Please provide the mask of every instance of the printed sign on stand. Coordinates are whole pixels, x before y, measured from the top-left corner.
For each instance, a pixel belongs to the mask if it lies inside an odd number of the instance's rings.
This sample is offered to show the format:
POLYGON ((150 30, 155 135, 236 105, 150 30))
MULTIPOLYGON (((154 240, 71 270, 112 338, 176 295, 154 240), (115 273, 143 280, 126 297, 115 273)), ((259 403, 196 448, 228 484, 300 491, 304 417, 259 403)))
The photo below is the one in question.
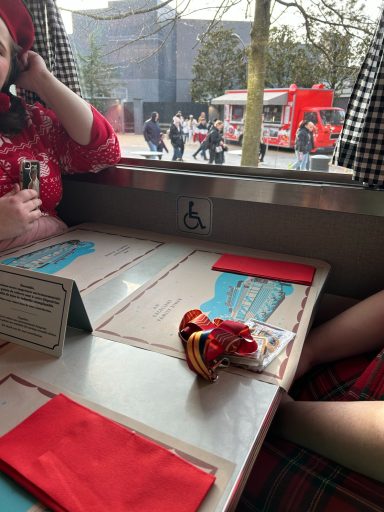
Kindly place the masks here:
POLYGON ((93 330, 75 281, 66 278, 44 274, 0 264, 0 340, 8 341, 58 357, 62 354, 67 325, 90 331, 93 330))

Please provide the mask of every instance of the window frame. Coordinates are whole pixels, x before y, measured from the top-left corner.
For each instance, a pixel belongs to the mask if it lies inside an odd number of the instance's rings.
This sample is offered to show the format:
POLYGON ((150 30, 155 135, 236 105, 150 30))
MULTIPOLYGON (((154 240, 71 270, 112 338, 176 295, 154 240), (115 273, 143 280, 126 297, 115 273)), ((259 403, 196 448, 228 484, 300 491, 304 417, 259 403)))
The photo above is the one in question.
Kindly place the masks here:
POLYGON ((344 178, 336 180, 330 173, 311 171, 303 180, 301 171, 280 172, 282 170, 245 168, 250 173, 239 175, 236 167, 226 168, 226 174, 218 173, 214 165, 205 165, 178 163, 176 170, 173 162, 169 162, 123 158, 119 164, 98 173, 77 174, 64 176, 64 182, 68 180, 81 181, 122 188, 132 188, 168 194, 184 195, 188 192, 189 196, 215 198, 275 205, 280 205, 344 213, 384 217, 384 191, 364 188, 358 183, 354 183, 349 176, 340 175, 344 178), (204 166, 204 172, 199 168, 204 166))

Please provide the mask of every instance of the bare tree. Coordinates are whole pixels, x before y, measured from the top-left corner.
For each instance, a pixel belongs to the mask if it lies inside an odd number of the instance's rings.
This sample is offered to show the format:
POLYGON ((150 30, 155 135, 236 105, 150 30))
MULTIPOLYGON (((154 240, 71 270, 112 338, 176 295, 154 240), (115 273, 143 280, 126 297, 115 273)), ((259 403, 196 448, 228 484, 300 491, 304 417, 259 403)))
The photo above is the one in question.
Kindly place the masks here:
MULTIPOLYGON (((268 0, 255 0, 255 9, 254 22, 251 35, 251 43, 248 53, 249 68, 248 73, 248 96, 245 121, 241 165, 254 167, 258 167, 258 159, 261 130, 261 119, 263 104, 263 92, 265 80, 265 69, 268 40, 271 24, 272 2, 268 0)), ((375 23, 364 14, 362 0, 344 0, 337 6, 330 0, 275 0, 273 6, 280 5, 286 10, 293 9, 301 16, 306 38, 316 47, 326 55, 327 49, 322 48, 316 37, 324 29, 342 30, 348 36, 357 38, 364 42, 373 32, 375 23)))
POLYGON ((238 40, 232 30, 221 27, 215 27, 215 29, 211 30, 200 47, 192 67, 193 75, 191 86, 191 93, 192 101, 201 102, 205 102, 224 93, 225 89, 245 88, 246 74, 246 64, 243 58, 244 50, 237 47, 238 40))
POLYGON ((265 80, 265 71, 268 41, 270 28, 271 0, 256 0, 254 21, 251 33, 251 42, 248 52, 248 81, 247 86, 248 92, 245 119, 244 123, 243 146, 241 165, 248 166, 257 166, 261 132, 261 118, 263 107, 263 100, 265 80))

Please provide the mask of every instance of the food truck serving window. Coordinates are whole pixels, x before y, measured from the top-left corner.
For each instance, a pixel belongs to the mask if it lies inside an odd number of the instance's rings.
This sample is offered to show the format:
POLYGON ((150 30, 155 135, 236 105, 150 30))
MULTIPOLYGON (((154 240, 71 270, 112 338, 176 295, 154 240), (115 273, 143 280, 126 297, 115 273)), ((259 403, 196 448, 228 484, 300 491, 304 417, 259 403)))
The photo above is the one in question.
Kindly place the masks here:
POLYGON ((232 108, 232 116, 231 120, 233 121, 237 121, 238 122, 243 120, 244 114, 244 106, 238 105, 233 105, 232 108))
POLYGON ((276 124, 281 123, 282 117, 282 106, 280 105, 267 105, 269 106, 264 106, 263 110, 264 116, 264 122, 272 123, 276 124))

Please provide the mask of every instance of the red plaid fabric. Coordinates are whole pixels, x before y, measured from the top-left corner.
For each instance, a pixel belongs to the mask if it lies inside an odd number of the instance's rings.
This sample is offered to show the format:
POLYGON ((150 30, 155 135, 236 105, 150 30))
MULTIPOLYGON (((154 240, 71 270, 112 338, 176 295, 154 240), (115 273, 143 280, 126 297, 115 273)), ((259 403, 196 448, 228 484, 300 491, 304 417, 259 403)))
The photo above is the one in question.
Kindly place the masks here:
POLYGON ((364 354, 335 362, 331 364, 322 365, 317 367, 295 383, 290 390, 290 395, 297 400, 322 401, 335 401, 348 399, 347 396, 351 388, 355 384, 374 358, 375 354, 364 354))
MULTIPOLYGON (((284 440, 268 436, 260 452, 253 468, 238 506, 235 512, 384 512, 384 484, 349 470, 320 455, 284 440)), ((367 355, 356 357, 319 368, 307 377, 296 383, 292 391, 296 399, 309 400, 384 400, 384 349, 373 361, 371 356, 367 355)))

